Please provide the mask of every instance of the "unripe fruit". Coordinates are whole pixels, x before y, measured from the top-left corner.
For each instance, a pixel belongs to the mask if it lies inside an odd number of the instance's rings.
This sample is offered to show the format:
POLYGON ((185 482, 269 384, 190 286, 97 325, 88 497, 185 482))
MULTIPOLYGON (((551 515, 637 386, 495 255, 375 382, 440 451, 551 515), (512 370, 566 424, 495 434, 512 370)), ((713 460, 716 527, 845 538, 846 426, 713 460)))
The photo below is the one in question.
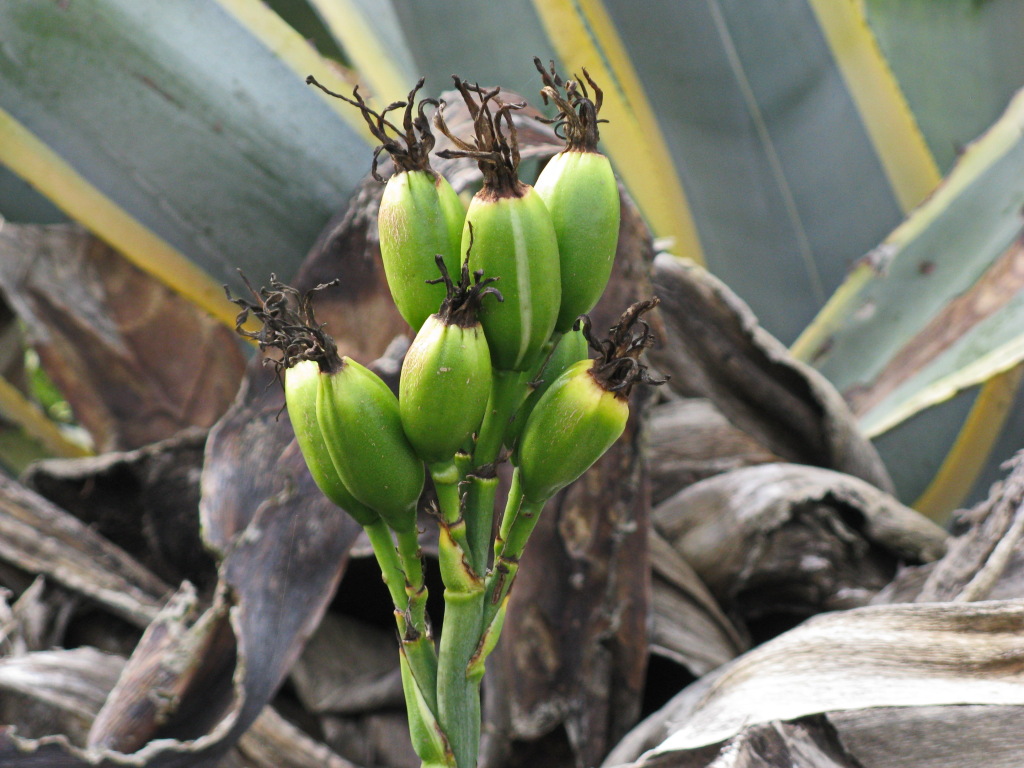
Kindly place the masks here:
POLYGON ((330 456, 316 416, 316 401, 320 375, 319 365, 311 360, 302 360, 285 372, 284 390, 288 413, 299 447, 314 481, 327 498, 347 512, 362 526, 370 525, 379 519, 378 514, 357 500, 343 483, 330 456))
POLYGON ((547 205, 557 237, 559 254, 561 289, 560 310, 554 327, 558 331, 567 331, 579 315, 589 312, 601 297, 609 280, 616 251, 620 221, 620 205, 618 188, 609 160, 603 155, 592 152, 566 150, 554 156, 547 164, 537 180, 535 189, 547 205))
POLYGON ((536 191, 517 178, 519 151, 511 113, 526 104, 507 104, 500 99, 500 89, 486 90, 455 77, 455 84, 473 117, 474 137, 472 143, 454 135, 444 122, 443 105, 434 116, 435 126, 452 140, 457 149, 444 150, 437 155, 447 158, 474 158, 483 173, 484 185, 469 204, 461 246, 471 268, 500 279, 505 301, 500 305, 491 304, 482 309, 480 316, 490 346, 494 368, 503 371, 525 371, 531 368, 553 329, 559 310, 561 292, 557 237, 545 204, 536 191))
POLYGON ((515 415, 507 440, 511 444, 517 441, 530 414, 543 395, 560 375, 574 364, 588 358, 588 342, 581 332, 571 330, 560 337, 554 348, 543 364, 536 377, 539 382, 515 415))
POLYGON ((478 274, 475 289, 469 286, 469 267, 463 269, 462 295, 455 296, 452 282, 444 271, 444 281, 449 293, 440 312, 429 316, 407 352, 401 367, 401 378, 398 384, 398 406, 406 433, 421 459, 429 464, 451 461, 480 426, 490 392, 490 353, 483 331, 476 319, 476 308, 483 294, 496 290, 484 288, 478 274), (464 312, 467 301, 473 304, 464 312))
POLYGON ((424 467, 406 438, 402 427, 397 398, 377 375, 347 357, 343 357, 341 367, 332 373, 320 373, 316 411, 326 445, 340 477, 355 498, 378 513, 392 529, 400 533, 415 530, 417 503, 424 484, 424 467))
POLYGON ((416 95, 425 81, 421 78, 404 101, 395 102, 379 113, 370 108, 355 88, 351 98, 331 91, 309 76, 307 82, 359 109, 370 132, 382 143, 375 151, 371 173, 378 181, 384 181, 377 171, 377 158, 383 150, 389 154, 395 166, 395 173, 386 184, 378 216, 378 231, 384 269, 392 296, 400 313, 415 331, 437 309, 444 297, 443 289, 426 283, 437 275, 433 257, 441 253, 450 270, 457 271, 465 207, 448 182, 430 168, 429 157, 435 142, 425 110, 428 105, 438 106, 434 99, 421 99, 417 105, 416 95), (400 129, 387 113, 405 108, 400 129))
POLYGON ((537 179, 536 188, 548 207, 557 235, 560 257, 562 288, 560 312, 556 322, 556 331, 567 331, 579 315, 589 312, 601 297, 609 279, 616 251, 620 221, 620 203, 617 183, 609 160, 596 150, 599 138, 598 117, 603 97, 602 91, 584 69, 584 77, 594 91, 595 102, 581 80, 562 81, 552 66, 549 73, 537 58, 533 60, 545 83, 541 92, 545 102, 554 101, 558 108, 557 129, 566 140, 566 148, 550 160, 537 179))
POLYGON ((437 274, 434 255, 441 254, 449 270, 457 274, 460 261, 460 248, 465 211, 461 200, 445 179, 431 171, 401 171, 390 178, 385 188, 378 215, 378 229, 383 265, 392 297, 401 315, 413 329, 418 330, 429 316, 435 312, 445 297, 444 286, 428 284, 437 274))
POLYGON ((523 495, 527 500, 537 502, 547 499, 575 480, 603 455, 622 433, 628 418, 628 401, 617 393, 606 390, 592 376, 594 361, 585 359, 573 365, 555 381, 537 404, 525 425, 517 451, 523 495))
POLYGON ((499 195, 483 190, 475 196, 469 207, 463 238, 463 250, 468 250, 471 226, 475 240, 468 258, 470 268, 500 278, 504 303, 491 303, 481 308, 480 319, 489 343, 494 367, 503 370, 523 371, 535 364, 538 354, 553 330, 559 310, 561 290, 557 238, 544 202, 532 187, 518 183, 515 194, 499 195))
POLYGON ((628 399, 632 386, 638 381, 650 384, 661 384, 665 381, 653 379, 638 358, 655 341, 649 326, 640 316, 658 305, 657 298, 634 304, 624 312, 606 340, 598 341, 592 336, 589 316, 580 317, 577 326, 599 356, 594 360, 579 361, 564 372, 540 399, 526 423, 516 450, 519 479, 524 498, 534 504, 541 503, 579 477, 615 442, 624 430, 628 415, 628 399))

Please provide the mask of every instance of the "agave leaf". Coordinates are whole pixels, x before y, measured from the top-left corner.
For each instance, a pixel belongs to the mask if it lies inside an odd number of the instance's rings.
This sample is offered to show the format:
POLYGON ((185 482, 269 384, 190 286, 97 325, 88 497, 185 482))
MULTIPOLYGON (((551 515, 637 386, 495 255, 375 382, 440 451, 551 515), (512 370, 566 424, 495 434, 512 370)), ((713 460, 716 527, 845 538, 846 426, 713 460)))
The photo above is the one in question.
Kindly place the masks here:
POLYGON ((49 419, 41 409, 22 394, 20 390, 7 380, 0 376, 0 412, 4 417, 13 421, 23 429, 26 435, 32 438, 48 453, 53 456, 70 458, 88 455, 90 451, 84 446, 71 440, 63 434, 53 421, 49 419))
MULTIPOLYGON (((14 1, 0 5, 0 25, 4 30, 4 55, 0 57, 0 99, 6 111, 0 160, 45 192, 54 202, 151 271, 184 269, 189 262, 213 276, 215 283, 236 279, 236 266, 258 274, 294 269, 328 217, 340 207, 367 167, 367 144, 344 111, 301 82, 316 61, 317 76, 332 82, 328 65, 276 16, 255 0, 225 0, 221 3, 191 4, 110 0, 88 4, 14 1), (12 130, 25 140, 18 145, 8 141, 12 130)), ((176 289, 187 291, 191 279, 180 276, 176 289)))
POLYGON ((368 85, 379 104, 384 105, 405 95, 418 77, 405 36, 399 24, 393 5, 385 0, 309 0, 309 4, 314 8, 335 40, 349 56, 362 81, 368 85))
POLYGON ((608 125, 601 127, 606 149, 657 235, 674 237, 678 252, 702 260, 750 303, 767 328, 786 342, 792 340, 843 278, 848 263, 869 248, 933 187, 939 176, 903 99, 856 5, 795 0, 768 8, 754 4, 653 2, 641 14, 627 1, 535 2, 531 10, 520 0, 475 10, 471 18, 406 2, 395 3, 419 68, 443 76, 455 68, 485 82, 503 82, 531 96, 521 51, 554 49, 567 73, 585 65, 606 88, 608 125), (474 48, 485 48, 488 61, 476 62, 474 48))
POLYGON ((577 77, 585 68, 603 88, 605 99, 601 116, 610 121, 601 128, 603 140, 614 160, 618 172, 658 237, 671 238, 674 250, 700 263, 704 263, 704 255, 692 217, 692 213, 644 84, 640 80, 613 20, 599 0, 581 3, 564 0, 537 2, 534 6, 566 69, 577 77))
POLYGON ((938 4, 927 0, 867 0, 860 4, 882 51, 891 66, 931 150, 942 168, 948 170, 954 163, 958 149, 988 127, 1001 113, 1014 92, 1024 84, 1024 58, 1020 54, 1020 41, 1024 26, 1024 5, 1012 1, 946 0, 938 4))
POLYGON ((659 0, 641 14, 626 0, 606 0, 605 5, 653 105, 654 112, 683 181, 709 269, 747 301, 767 329, 789 343, 841 281, 850 260, 861 255, 901 218, 906 206, 918 201, 938 178, 921 138, 855 5, 794 0, 768 5, 714 1, 682 4, 659 0))
MULTIPOLYGON (((1019 212, 1024 204, 1024 92, 989 131, 968 148, 941 187, 860 264, 794 346, 794 352, 820 369, 847 397, 867 434, 877 436, 959 393, 1005 374, 980 397, 948 467, 952 467, 957 455, 973 454, 976 471, 981 466, 976 457, 986 455, 1013 400, 1013 369, 1024 359, 1024 336, 1020 332, 1024 301, 1019 263, 1024 253, 1019 212)), ((937 513, 958 503, 976 475, 957 465, 956 495, 947 495, 949 485, 935 487, 924 501, 937 513)), ((942 460, 941 454, 929 457, 930 478, 942 460)), ((929 443, 944 450, 953 440, 934 440, 929 443)))
MULTIPOLYGON (((666 741, 631 766, 706 766, 726 741, 754 725, 825 715, 854 759, 849 765, 882 766, 960 766, 985 762, 1005 767, 1019 763, 1020 739, 1016 723, 1024 697, 1014 659, 1021 649, 1019 634, 1024 616, 1019 600, 987 602, 872 606, 818 616, 743 655, 712 675, 714 679, 703 693, 670 703, 672 725, 666 741), (963 734, 981 735, 975 728, 985 709, 992 713, 996 733, 985 732, 984 746, 963 734), (956 740, 949 738, 950 721, 962 716, 972 725, 959 728, 956 740), (699 762, 697 750, 708 750, 699 762), (1006 759, 1009 745, 1014 759, 1006 759)), ((774 766, 809 763, 771 760, 752 764, 774 766)))

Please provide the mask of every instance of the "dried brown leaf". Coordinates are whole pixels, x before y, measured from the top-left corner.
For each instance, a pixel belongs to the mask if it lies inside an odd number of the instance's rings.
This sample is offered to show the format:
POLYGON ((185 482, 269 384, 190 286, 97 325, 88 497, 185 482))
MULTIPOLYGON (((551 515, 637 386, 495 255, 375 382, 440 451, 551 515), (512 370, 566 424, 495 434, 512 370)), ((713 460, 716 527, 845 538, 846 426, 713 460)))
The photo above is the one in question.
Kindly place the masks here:
POLYGON ((7 223, 0 230, 0 289, 20 317, 47 373, 57 384, 100 451, 136 448, 168 437, 190 426, 209 427, 224 413, 237 390, 244 366, 240 345, 230 330, 124 259, 121 255, 76 225, 18 225, 7 223))
POLYGON ((926 562, 942 555, 947 537, 943 529, 862 480, 826 469, 792 464, 764 464, 714 476, 693 485, 660 504, 654 511, 655 525, 698 573, 729 614, 753 622, 787 617, 791 624, 814 613, 864 605, 891 580, 901 562, 926 562))
POLYGON ((707 397, 732 423, 784 460, 828 468, 858 477, 884 490, 892 491, 891 481, 874 447, 860 432, 842 397, 822 375, 796 360, 781 343, 762 328, 748 306, 725 285, 696 264, 662 253, 655 261, 652 278, 660 299, 667 335, 666 344, 651 351, 652 358, 662 371, 673 376, 671 384, 682 394, 707 397))

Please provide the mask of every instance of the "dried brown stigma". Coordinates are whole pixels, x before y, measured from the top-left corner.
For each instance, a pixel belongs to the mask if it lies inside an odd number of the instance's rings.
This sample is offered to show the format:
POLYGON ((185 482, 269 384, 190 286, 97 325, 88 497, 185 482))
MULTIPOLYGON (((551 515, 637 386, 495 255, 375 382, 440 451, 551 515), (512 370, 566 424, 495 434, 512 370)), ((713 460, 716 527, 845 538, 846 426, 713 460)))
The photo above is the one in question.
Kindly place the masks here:
POLYGON ((378 173, 378 159, 381 152, 387 151, 399 171, 424 171, 434 174, 429 162, 429 155, 435 145, 435 138, 430 128, 430 121, 424 112, 428 104, 437 107, 440 102, 431 98, 423 98, 416 104, 416 94, 423 86, 425 79, 420 78, 405 100, 391 103, 380 114, 369 107, 359 92, 358 85, 354 88, 351 98, 326 88, 310 74, 306 79, 307 84, 313 85, 329 95, 342 100, 358 108, 372 135, 381 143, 374 151, 371 172, 376 181, 385 181, 378 173), (393 112, 404 109, 401 128, 387 118, 388 112, 393 112))
POLYGON ((587 70, 583 69, 584 82, 578 77, 574 80, 564 81, 556 72, 554 62, 549 62, 549 69, 545 69, 540 59, 535 56, 534 63, 541 75, 544 87, 540 92, 545 103, 553 102, 560 112, 554 119, 542 121, 552 124, 557 135, 566 140, 566 151, 596 152, 599 139, 598 124, 608 121, 597 118, 603 102, 603 92, 590 76, 587 70), (594 90, 594 98, 592 101, 586 83, 594 90))
POLYGON ((273 348, 281 353, 281 358, 267 358, 278 374, 304 360, 315 360, 323 372, 333 372, 341 368, 342 362, 334 341, 316 320, 312 300, 317 292, 337 284, 337 280, 316 287, 304 293, 277 280, 276 275, 271 275, 270 288, 262 287, 257 291, 239 269, 241 276, 254 300, 232 297, 228 286, 224 286, 228 299, 242 308, 236 319, 236 332, 241 336, 255 340, 262 352, 273 348), (263 324, 259 331, 248 331, 243 326, 251 315, 263 324))
POLYGON ((470 142, 457 136, 451 131, 444 118, 445 105, 443 101, 434 116, 435 127, 455 144, 456 148, 439 152, 438 156, 445 158, 470 158, 476 160, 484 178, 484 191, 498 197, 520 197, 525 191, 517 176, 520 155, 515 126, 512 117, 513 112, 525 107, 526 103, 506 103, 499 98, 500 88, 485 90, 477 84, 470 84, 453 75, 455 86, 461 95, 473 121, 474 135, 470 142))
POLYGON ((639 382, 652 385, 663 385, 668 379, 656 379, 651 376, 646 365, 638 361, 640 355, 654 344, 655 338, 648 323, 641 316, 658 305, 659 299, 655 297, 648 300, 634 303, 621 315, 619 321, 609 329, 609 338, 598 340, 593 334, 591 321, 588 315, 581 315, 574 324, 574 330, 581 330, 590 346, 598 355, 590 372, 599 385, 623 398, 628 397, 634 383, 639 382))
POLYGON ((471 283, 469 265, 469 256, 473 243, 473 224, 469 223, 470 242, 465 259, 463 260, 459 282, 455 283, 451 277, 440 253, 434 257, 442 277, 427 282, 432 284, 443 283, 446 287, 446 295, 437 314, 445 325, 456 325, 463 328, 468 328, 478 324, 478 314, 483 298, 488 295, 494 295, 499 302, 503 302, 504 298, 498 289, 490 285, 500 279, 496 277, 483 278, 483 270, 475 270, 471 283))

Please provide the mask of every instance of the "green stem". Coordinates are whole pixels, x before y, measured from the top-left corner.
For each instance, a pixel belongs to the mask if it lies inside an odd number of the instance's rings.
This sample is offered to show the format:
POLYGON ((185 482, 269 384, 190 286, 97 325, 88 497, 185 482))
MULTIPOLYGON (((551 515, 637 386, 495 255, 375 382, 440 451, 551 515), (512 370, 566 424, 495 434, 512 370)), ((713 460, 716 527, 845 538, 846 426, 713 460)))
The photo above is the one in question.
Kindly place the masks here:
MULTIPOLYGON (((519 562, 526 544, 538 521, 546 501, 534 502, 521 497, 520 503, 507 527, 507 533, 501 546, 496 556, 494 567, 488 577, 483 618, 481 631, 486 631, 502 606, 514 583, 519 567, 519 562)), ((506 507, 506 518, 509 518, 509 507, 506 507)))
POLYGON ((498 533, 494 541, 494 557, 496 561, 503 549, 505 540, 508 536, 511 528, 523 499, 519 467, 514 467, 511 484, 506 503, 505 509, 502 516, 498 533))
MULTIPOLYGON (((370 525, 364 527, 395 607, 395 617, 403 649, 414 677, 422 690, 422 694, 432 710, 436 711, 436 697, 437 655, 431 638, 426 629, 424 620, 421 626, 409 626, 409 619, 412 615, 407 573, 395 545, 390 529, 383 520, 379 519, 370 525)), ((422 567, 419 575, 422 582, 422 567)), ((425 589, 423 597, 425 603, 425 589)))
POLYGON ((479 746, 481 717, 479 680, 470 679, 469 667, 480 641, 484 591, 482 582, 474 592, 461 592, 445 589, 445 613, 439 652, 438 691, 439 722, 449 741, 459 768, 475 768, 479 746))
POLYGON ((461 485, 465 478, 459 467, 453 462, 430 465, 429 468, 438 499, 439 508, 444 525, 448 528, 449 533, 462 549, 467 554, 470 550, 467 538, 466 526, 463 517, 461 485))
POLYGON ((495 475, 486 477, 474 475, 469 478, 465 513, 468 542, 468 556, 472 567, 476 573, 485 573, 488 566, 491 534, 493 525, 494 509, 498 486, 498 479, 495 475))
POLYGON ((479 430, 473 456, 476 468, 492 463, 498 458, 510 420, 526 396, 526 383, 530 375, 515 371, 494 370, 490 398, 483 422, 479 430))
POLYGON ((528 394, 527 375, 521 372, 495 370, 493 375, 491 396, 484 420, 479 431, 473 455, 474 474, 471 478, 466 508, 467 533, 469 541, 469 553, 472 564, 477 573, 484 573, 488 565, 494 516, 494 508, 497 491, 497 481, 493 465, 499 456, 510 421, 528 394))
POLYGON ((507 534, 504 539, 501 555, 507 558, 518 560, 521 556, 526 544, 536 525, 547 500, 537 502, 529 500, 523 497, 514 518, 509 526, 507 534))
POLYGON ((427 590, 424 579, 423 565, 417 529, 414 527, 408 531, 396 532, 398 553, 404 572, 409 620, 416 631, 425 636, 429 634, 426 624, 426 614, 427 590))
POLYGON ((369 539, 375 556, 382 573, 382 578, 389 591, 393 602, 397 611, 403 614, 409 604, 405 586, 406 577, 393 540, 390 529, 382 519, 378 518, 374 523, 363 527, 369 539))

